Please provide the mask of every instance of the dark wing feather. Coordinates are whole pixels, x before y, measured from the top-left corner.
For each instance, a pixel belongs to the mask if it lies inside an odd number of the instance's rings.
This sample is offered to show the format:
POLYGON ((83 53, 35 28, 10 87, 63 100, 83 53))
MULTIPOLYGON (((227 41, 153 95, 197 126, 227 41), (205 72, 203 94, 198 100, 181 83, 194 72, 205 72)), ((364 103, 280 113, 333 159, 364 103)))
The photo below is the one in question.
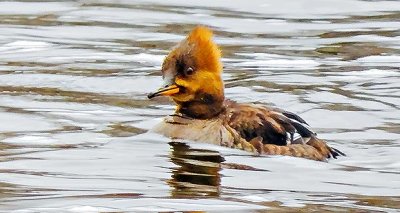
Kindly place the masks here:
POLYGON ((338 150, 329 147, 326 142, 317 138, 315 133, 311 130, 305 121, 299 116, 293 113, 273 108, 270 108, 259 105, 241 104, 233 102, 227 102, 228 125, 239 133, 240 136, 257 147, 265 147, 264 151, 258 148, 260 153, 277 153, 296 156, 300 155, 305 158, 312 153, 313 159, 316 152, 325 158, 335 157, 344 154, 338 150), (280 150, 282 152, 271 152, 271 147, 276 150, 280 150), (301 136, 295 139, 294 138, 295 134, 301 136), (288 146, 288 148, 278 148, 281 146, 288 146), (298 150, 305 150, 304 153, 299 152, 298 150), (315 151, 309 151, 313 149, 315 151))
POLYGON ((236 103, 231 103, 227 108, 229 116, 229 125, 239 133, 241 137, 249 141, 254 138, 259 137, 263 138, 263 144, 273 144, 282 146, 287 145, 288 138, 291 140, 293 140, 294 135, 297 131, 292 121, 281 113, 265 107, 257 105, 240 104, 236 103))
POLYGON ((301 123, 309 125, 308 124, 304 119, 303 119, 299 116, 298 115, 288 111, 282 111, 281 113, 287 117, 291 119, 295 120, 301 123))

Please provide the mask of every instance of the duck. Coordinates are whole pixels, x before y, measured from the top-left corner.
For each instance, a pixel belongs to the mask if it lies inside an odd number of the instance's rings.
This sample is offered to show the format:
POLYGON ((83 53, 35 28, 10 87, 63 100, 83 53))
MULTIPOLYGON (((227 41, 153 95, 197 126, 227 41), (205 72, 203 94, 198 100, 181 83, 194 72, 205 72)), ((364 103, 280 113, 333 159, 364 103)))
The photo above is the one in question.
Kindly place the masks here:
POLYGON ((279 108, 253 103, 241 103, 225 98, 224 89, 224 83, 222 78, 223 66, 221 60, 221 51, 218 45, 214 42, 212 29, 205 26, 197 26, 180 42, 171 50, 162 63, 161 70, 163 81, 162 87, 156 91, 147 95, 151 99, 161 96, 169 97, 177 105, 174 113, 164 118, 159 124, 155 125, 151 131, 165 136, 174 140, 179 139, 212 144, 244 150, 259 155, 280 155, 296 157, 319 161, 324 161, 346 155, 339 150, 329 146, 326 141, 318 138, 316 133, 312 130, 306 121, 296 114, 279 108))

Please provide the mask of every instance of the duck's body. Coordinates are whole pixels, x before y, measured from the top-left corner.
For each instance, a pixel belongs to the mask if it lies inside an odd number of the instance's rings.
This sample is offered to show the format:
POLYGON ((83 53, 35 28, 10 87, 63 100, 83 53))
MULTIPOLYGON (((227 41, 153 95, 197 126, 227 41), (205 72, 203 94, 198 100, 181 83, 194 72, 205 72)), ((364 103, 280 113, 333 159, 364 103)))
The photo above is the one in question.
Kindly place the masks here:
POLYGON ((330 148, 324 141, 317 138, 315 133, 311 131, 306 122, 296 114, 282 110, 261 105, 237 103, 224 98, 223 82, 221 78, 222 66, 220 59, 220 52, 217 46, 211 39, 212 34, 210 30, 204 27, 197 27, 168 55, 164 62, 162 71, 166 86, 155 93, 149 95, 149 99, 156 96, 170 96, 177 103, 176 113, 167 117, 152 130, 168 137, 208 143, 246 150, 260 154, 274 154, 301 157, 316 160, 322 160, 342 154, 339 150, 330 148))

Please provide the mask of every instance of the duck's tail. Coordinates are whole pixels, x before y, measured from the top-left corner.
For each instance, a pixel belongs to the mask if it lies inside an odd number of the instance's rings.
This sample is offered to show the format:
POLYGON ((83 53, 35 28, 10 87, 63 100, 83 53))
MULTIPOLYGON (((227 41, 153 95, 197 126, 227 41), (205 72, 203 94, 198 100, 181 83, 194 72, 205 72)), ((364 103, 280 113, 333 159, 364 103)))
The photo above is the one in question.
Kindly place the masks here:
POLYGON ((318 139, 314 134, 306 144, 311 146, 315 148, 317 150, 324 156, 327 158, 337 158, 337 156, 345 156, 345 154, 339 150, 331 147, 327 145, 327 144, 324 140, 318 139))
POLYGON ((249 142, 257 151, 257 152, 261 154, 272 155, 281 155, 297 157, 320 161, 325 161, 330 158, 335 158, 340 155, 346 156, 344 153, 334 148, 329 147, 326 142, 322 140, 317 138, 316 136, 312 136, 309 141, 305 144, 292 144, 284 146, 281 146, 273 144, 263 144, 261 138, 257 139, 257 137, 249 142))

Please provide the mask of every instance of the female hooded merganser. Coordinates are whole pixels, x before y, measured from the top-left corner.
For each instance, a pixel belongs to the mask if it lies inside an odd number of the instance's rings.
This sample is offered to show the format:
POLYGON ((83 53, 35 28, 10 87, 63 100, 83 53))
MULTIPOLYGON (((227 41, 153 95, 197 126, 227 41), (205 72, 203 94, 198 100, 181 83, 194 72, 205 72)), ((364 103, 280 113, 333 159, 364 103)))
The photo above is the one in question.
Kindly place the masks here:
POLYGON ((224 85, 221 77, 222 69, 220 48, 212 41, 212 32, 207 27, 198 26, 191 33, 172 50, 165 59, 162 66, 162 73, 165 85, 156 92, 148 95, 150 99, 157 96, 170 96, 177 106, 175 113, 167 117, 153 129, 153 131, 174 139, 184 139, 214 144, 241 149, 259 154, 276 155, 284 155, 324 161, 328 158, 344 154, 338 150, 328 146, 325 141, 317 138, 315 134, 304 120, 296 114, 283 110, 256 104, 244 104, 225 99, 224 94, 224 85))

